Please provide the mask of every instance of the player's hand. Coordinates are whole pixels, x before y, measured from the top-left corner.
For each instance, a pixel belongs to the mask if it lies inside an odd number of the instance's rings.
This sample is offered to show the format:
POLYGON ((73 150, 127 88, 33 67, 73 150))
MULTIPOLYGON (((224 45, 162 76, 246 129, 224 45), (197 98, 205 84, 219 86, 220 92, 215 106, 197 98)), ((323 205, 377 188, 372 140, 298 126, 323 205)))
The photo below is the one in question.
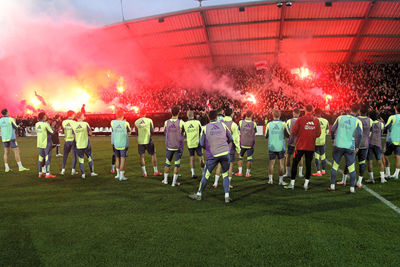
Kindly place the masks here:
POLYGON ((356 156, 357 152, 358 154, 359 148, 357 148, 354 153, 356 156))

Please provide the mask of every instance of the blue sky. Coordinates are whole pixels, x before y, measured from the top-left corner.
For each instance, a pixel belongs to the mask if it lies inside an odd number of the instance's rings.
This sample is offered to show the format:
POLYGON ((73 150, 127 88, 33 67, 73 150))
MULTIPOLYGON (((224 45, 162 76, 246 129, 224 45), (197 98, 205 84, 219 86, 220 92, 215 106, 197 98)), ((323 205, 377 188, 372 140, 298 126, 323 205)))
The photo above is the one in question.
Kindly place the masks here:
MULTIPOLYGON (((72 5, 75 10, 76 15, 80 18, 88 22, 105 25, 115 23, 121 21, 120 0, 69 0, 68 3, 72 5)), ((198 7, 198 2, 191 0, 123 0, 125 19, 133 19, 152 15, 165 13, 198 7)), ((221 5, 225 4, 246 2, 246 0, 208 0, 203 2, 203 6, 221 5)), ((57 10, 57 0, 40 0, 44 2, 54 2, 57 10)))

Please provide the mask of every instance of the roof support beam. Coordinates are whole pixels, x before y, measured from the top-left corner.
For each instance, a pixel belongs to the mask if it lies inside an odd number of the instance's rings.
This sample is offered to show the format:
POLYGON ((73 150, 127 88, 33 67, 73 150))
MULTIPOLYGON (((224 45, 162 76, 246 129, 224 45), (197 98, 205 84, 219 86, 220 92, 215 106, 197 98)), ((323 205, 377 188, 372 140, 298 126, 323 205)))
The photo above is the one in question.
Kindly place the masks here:
POLYGON ((363 19, 361 23, 360 24, 356 37, 354 38, 352 43, 350 47, 350 51, 347 56, 345 60, 345 62, 349 63, 353 61, 355 55, 355 51, 358 49, 363 38, 362 39, 362 34, 363 34, 368 30, 369 26, 369 18, 376 1, 375 0, 371 0, 366 11, 363 19))
POLYGON ((206 43, 208 47, 210 56, 211 56, 211 60, 214 67, 214 61, 212 48, 210 42, 210 33, 209 33, 206 21, 204 14, 204 11, 200 11, 200 15, 202 23, 202 27, 204 31, 206 39, 206 43))
POLYGON ((284 23, 285 19, 286 5, 283 5, 281 8, 280 20, 278 32, 278 39, 276 40, 275 49, 275 55, 274 62, 277 63, 278 61, 278 56, 280 52, 280 46, 283 39, 283 31, 284 23))

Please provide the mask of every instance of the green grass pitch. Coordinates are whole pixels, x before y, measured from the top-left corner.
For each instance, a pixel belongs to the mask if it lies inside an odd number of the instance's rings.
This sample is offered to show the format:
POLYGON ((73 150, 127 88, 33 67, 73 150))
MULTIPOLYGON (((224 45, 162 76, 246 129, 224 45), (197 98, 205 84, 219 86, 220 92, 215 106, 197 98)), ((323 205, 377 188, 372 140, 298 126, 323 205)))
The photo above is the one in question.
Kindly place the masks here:
MULTIPOLYGON (((15 171, 6 174, 1 170, 0 179, 0 266, 208 266, 253 266, 262 265, 285 266, 400 266, 400 216, 365 190, 359 190, 353 195, 348 194, 348 188, 337 187, 337 192, 328 192, 330 170, 325 176, 311 179, 311 190, 306 192, 302 189, 303 179, 298 179, 295 191, 287 191, 277 185, 278 176, 274 176, 275 185, 267 185, 267 167, 268 157, 266 140, 260 137, 256 139, 255 158, 251 178, 234 177, 231 195, 235 202, 227 205, 223 202, 223 189, 221 183, 218 189, 212 189, 213 175, 201 201, 192 201, 186 196, 196 191, 199 181, 191 179, 188 163, 188 153, 185 147, 181 170, 183 186, 175 188, 161 184, 161 177, 142 178, 138 160, 136 139, 132 138, 126 175, 130 180, 120 183, 110 174, 111 148, 109 137, 93 137, 91 140, 96 171, 100 177, 89 177, 83 181, 80 177, 62 176, 49 180, 37 179, 37 151, 34 138, 19 138, 23 164, 32 171, 21 173, 15 171)), ((392 180, 386 184, 376 184, 369 187, 394 204, 400 207, 400 182, 392 180)), ((164 137, 155 137, 159 168, 162 171, 165 153, 164 137)), ((52 172, 59 174, 62 158, 56 158, 53 152, 52 172)), ((148 172, 152 173, 150 157, 146 155, 148 172)), ((329 140, 327 156, 331 160, 331 148, 329 140)), ((15 170, 17 165, 12 158, 9 165, 15 170)), ((374 177, 379 177, 376 169, 374 177)), ((394 163, 391 157, 393 173, 394 163)))

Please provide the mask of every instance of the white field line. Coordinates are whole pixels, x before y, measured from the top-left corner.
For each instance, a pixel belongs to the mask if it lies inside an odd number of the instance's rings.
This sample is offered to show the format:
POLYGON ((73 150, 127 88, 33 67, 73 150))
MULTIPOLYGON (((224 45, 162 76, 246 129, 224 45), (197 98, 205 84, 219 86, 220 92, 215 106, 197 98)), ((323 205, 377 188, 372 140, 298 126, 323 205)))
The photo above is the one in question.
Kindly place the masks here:
MULTIPOLYGON (((383 203, 393 210, 397 213, 400 214, 400 208, 395 205, 391 202, 380 195, 368 187, 369 186, 363 185, 363 189, 364 189, 369 193, 375 197, 383 203)), ((328 159, 327 162, 331 167, 332 165, 332 164, 328 159)), ((339 172, 343 174, 343 171, 340 169, 338 169, 338 173, 339 172)))

